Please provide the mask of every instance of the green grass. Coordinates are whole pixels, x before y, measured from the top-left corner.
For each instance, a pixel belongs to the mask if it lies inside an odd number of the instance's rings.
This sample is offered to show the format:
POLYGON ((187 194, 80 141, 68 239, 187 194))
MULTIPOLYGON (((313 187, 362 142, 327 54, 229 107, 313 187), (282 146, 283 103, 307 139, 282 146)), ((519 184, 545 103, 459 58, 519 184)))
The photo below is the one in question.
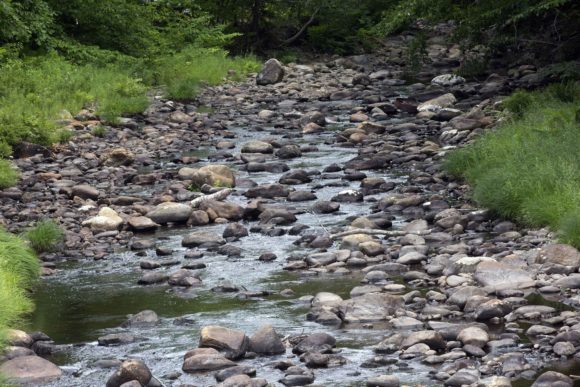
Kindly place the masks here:
POLYGON ((40 271, 40 267, 39 262, 34 252, 23 239, 0 229, 0 306, 0 352, 4 345, 5 335, 7 328, 19 322, 22 315, 31 311, 33 307, 32 302, 27 298, 26 289, 33 285, 38 278, 40 271))
POLYGON ((229 58, 224 50, 189 48, 175 55, 162 58, 156 61, 152 69, 148 71, 146 77, 151 83, 163 86, 169 98, 184 100, 193 99, 202 85, 217 85, 229 79, 234 80, 240 80, 250 72, 259 70, 259 62, 252 56, 229 58))
POLYGON ((0 189, 4 189, 16 185, 17 181, 18 181, 19 173, 14 169, 9 161, 0 159, 0 189))
POLYGON ((24 238, 28 240, 32 248, 38 253, 54 251, 63 240, 64 236, 64 231, 57 223, 49 219, 44 219, 39 222, 33 227, 24 233, 24 238))
POLYGON ((100 138, 104 137, 107 131, 106 127, 102 125, 97 125, 91 130, 91 134, 95 137, 99 137, 100 138))
POLYGON ((482 136, 475 143, 451 153, 446 160, 445 167, 453 175, 464 178, 473 188, 473 196, 476 201, 500 216, 516 220, 525 225, 536 227, 548 226, 559 234, 561 240, 580 248, 580 160, 580 111, 577 106, 580 99, 580 84, 552 85, 543 91, 531 92, 516 92, 504 102, 505 109, 511 112, 506 123, 482 136))

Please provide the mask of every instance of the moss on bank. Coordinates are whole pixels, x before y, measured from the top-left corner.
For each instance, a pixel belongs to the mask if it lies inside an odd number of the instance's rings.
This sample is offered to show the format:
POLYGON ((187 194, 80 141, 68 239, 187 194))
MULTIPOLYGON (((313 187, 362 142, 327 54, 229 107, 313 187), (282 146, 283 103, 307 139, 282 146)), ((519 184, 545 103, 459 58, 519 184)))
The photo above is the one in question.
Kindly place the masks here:
POLYGON ((555 84, 541 91, 515 93, 504 101, 504 105, 509 113, 506 122, 496 129, 487 133, 470 145, 450 153, 444 166, 453 175, 464 178, 473 188, 473 198, 480 204, 502 217, 513 219, 527 226, 539 227, 548 226, 557 233, 562 241, 580 247, 580 168, 580 111, 577 106, 580 99, 580 83, 555 84))

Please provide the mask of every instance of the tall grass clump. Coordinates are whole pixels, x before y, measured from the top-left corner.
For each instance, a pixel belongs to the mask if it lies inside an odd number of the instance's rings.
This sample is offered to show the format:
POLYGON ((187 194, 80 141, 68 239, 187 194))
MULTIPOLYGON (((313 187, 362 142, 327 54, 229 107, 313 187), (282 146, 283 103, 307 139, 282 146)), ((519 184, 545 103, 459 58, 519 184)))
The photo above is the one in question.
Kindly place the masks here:
POLYGON ((446 169, 452 174, 465 179, 473 188, 474 199, 500 216, 514 219, 525 225, 538 227, 547 226, 558 232, 562 240, 580 247, 580 154, 580 123, 577 105, 580 100, 580 83, 551 86, 542 91, 532 92, 516 92, 504 102, 509 118, 503 125, 479 138, 475 143, 451 153, 445 163, 446 169))
POLYGON ((64 231, 57 223, 50 219, 45 219, 40 221, 33 227, 28 230, 24 233, 24 237, 29 241, 31 247, 38 253, 54 251, 62 241, 64 237, 64 231))
POLYGON ((9 161, 0 159, 0 189, 4 189, 16 185, 19 175, 17 171, 12 167, 9 161))
POLYGON ((259 64, 256 58, 251 56, 237 57, 228 57, 226 52, 220 49, 207 49, 195 47, 189 47, 174 55, 169 55, 158 59, 148 72, 146 77, 150 82, 164 87, 169 98, 184 100, 193 98, 198 92, 200 87, 205 84, 210 85, 218 85, 227 79, 236 80, 243 79, 248 73, 259 70, 259 64))
POLYGON ((26 289, 33 285, 39 276, 40 270, 39 262, 34 252, 23 239, 0 229, 0 346, 0 351, 3 347, 7 328, 18 322, 22 315, 32 310, 33 306, 32 302, 27 298, 26 289))

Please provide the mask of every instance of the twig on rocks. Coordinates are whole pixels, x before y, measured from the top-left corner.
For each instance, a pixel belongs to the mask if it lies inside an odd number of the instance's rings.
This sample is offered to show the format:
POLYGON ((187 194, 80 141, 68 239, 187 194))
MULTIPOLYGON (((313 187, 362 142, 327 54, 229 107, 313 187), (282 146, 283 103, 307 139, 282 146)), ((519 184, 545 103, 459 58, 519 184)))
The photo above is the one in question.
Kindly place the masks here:
POLYGON ((376 235, 395 236, 403 236, 408 234, 421 235, 427 235, 431 233, 431 230, 420 231, 416 232, 409 232, 405 231, 395 230, 387 231, 389 230, 367 229, 353 229, 333 234, 330 236, 332 240, 338 239, 346 236, 358 234, 376 235))
POLYGON ((219 201, 223 200, 229 196, 232 192, 232 189, 224 189, 215 193, 207 195, 202 196, 192 200, 189 204, 194 208, 196 208, 200 206, 203 202, 211 200, 215 200, 219 201))

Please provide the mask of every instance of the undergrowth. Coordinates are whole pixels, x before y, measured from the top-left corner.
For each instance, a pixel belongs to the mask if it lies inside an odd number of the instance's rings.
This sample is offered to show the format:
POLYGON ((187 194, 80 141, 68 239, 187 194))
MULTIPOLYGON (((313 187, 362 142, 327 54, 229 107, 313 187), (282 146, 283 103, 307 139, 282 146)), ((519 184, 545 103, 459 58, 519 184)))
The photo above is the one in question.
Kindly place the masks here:
POLYGON ((0 189, 8 188, 15 185, 18 179, 19 174, 11 165, 9 161, 0 159, 0 189))
POLYGON ((6 336, 7 328, 20 321, 22 315, 32 310, 33 306, 32 302, 27 298, 26 289, 33 285, 39 276, 40 268, 39 262, 34 252, 23 239, 0 229, 0 306, 0 350, 3 348, 6 336))
POLYGON ((473 188, 473 199, 500 216, 517 220, 525 225, 537 227, 548 226, 559 234, 561 240, 580 247, 580 155, 580 116, 578 105, 580 98, 580 83, 555 84, 542 91, 532 92, 518 91, 504 101, 505 108, 509 112, 507 122, 495 130, 489 132, 470 145, 451 153, 444 164, 451 174, 464 178, 473 188))

